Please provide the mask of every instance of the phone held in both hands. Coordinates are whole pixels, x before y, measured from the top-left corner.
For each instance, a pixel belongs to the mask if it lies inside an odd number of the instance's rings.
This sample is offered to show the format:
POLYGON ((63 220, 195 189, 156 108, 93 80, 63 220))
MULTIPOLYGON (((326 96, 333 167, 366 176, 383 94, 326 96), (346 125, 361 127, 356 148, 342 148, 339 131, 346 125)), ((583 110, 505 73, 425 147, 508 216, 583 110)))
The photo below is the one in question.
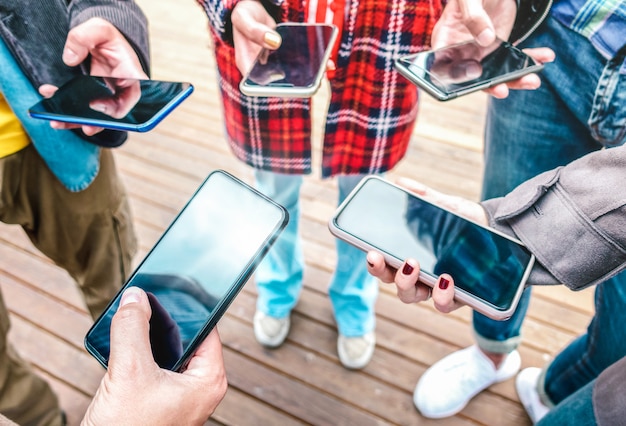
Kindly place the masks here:
POLYGON ((436 284, 437 277, 444 272, 450 274, 455 280, 455 298, 487 316, 497 320, 504 320, 512 315, 519 301, 535 258, 521 242, 493 229, 485 227, 429 202, 401 187, 375 176, 370 176, 363 179, 339 207, 329 222, 329 228, 332 234, 364 251, 374 250, 381 253, 390 266, 400 269, 407 258, 415 258, 420 264, 420 281, 432 287, 436 284))
POLYGON ((517 79, 527 74, 537 72, 543 69, 543 65, 537 62, 531 57, 510 43, 497 38, 494 43, 488 46, 480 46, 473 40, 433 50, 421 52, 396 59, 395 65, 399 72, 415 84, 440 101, 444 101, 477 91, 486 89, 494 85, 517 79))
POLYGON ((123 290, 131 286, 138 286, 146 292, 152 308, 150 323, 150 341, 155 360, 160 367, 176 371, 183 369, 197 347, 215 326, 289 221, 286 209, 225 171, 218 170, 211 173, 191 198, 85 336, 85 348, 106 368, 110 353, 110 330, 112 317, 117 310, 123 290))
POLYGON ((328 24, 285 23, 281 23, 276 26, 276 31, 282 37, 282 42, 279 48, 275 50, 263 49, 260 53, 251 69, 241 82, 240 87, 241 92, 249 96, 278 97, 292 97, 303 98, 312 97, 320 87, 338 32, 337 26, 328 24))
POLYGON ((52 97, 44 99, 31 107, 28 111, 31 117, 81 125, 86 125, 124 131, 145 132, 151 130, 160 122, 177 106, 192 93, 193 87, 190 83, 122 78, 102 77, 82 75, 71 80, 59 88, 52 97))

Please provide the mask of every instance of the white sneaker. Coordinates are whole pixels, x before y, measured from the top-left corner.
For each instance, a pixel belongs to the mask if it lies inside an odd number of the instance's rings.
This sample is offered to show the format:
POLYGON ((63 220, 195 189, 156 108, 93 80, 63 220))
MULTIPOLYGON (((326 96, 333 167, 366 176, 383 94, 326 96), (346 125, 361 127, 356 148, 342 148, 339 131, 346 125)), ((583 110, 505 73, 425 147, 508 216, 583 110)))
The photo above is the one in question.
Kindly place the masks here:
POLYGON ((290 329, 290 317, 280 318, 271 317, 259 311, 256 311, 254 316, 253 323, 254 332, 256 340, 262 345, 271 348, 275 348, 282 345, 288 334, 290 329))
POLYGON ((420 413, 426 417, 436 419, 452 416, 462 410, 473 397, 493 384, 506 380, 514 376, 520 368, 521 362, 519 351, 512 351, 504 360, 497 370, 491 361, 477 346, 473 345, 467 348, 453 353, 443 358, 428 369, 421 377, 414 392, 414 403, 420 413))
POLYGON ((352 369, 360 369, 365 367, 369 362, 373 355, 376 341, 374 331, 361 336, 355 337, 347 337, 340 334, 338 338, 337 348, 340 361, 345 368, 352 369))
POLYGON ((533 424, 537 423, 542 418, 551 410, 541 401, 537 388, 538 381, 542 371, 541 368, 534 367, 530 367, 521 371, 516 378, 516 389, 518 396, 533 424))

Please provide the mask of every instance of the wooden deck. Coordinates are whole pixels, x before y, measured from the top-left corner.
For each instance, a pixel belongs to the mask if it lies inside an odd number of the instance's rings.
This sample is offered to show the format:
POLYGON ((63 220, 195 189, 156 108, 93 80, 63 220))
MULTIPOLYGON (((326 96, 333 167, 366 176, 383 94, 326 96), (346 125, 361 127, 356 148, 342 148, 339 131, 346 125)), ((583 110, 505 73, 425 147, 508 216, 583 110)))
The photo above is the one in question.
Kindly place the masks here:
MULTIPOLYGON (((382 285, 377 307, 377 349, 369 367, 354 373, 341 367, 336 355, 336 331, 326 290, 335 260, 333 240, 325 224, 334 209, 336 190, 333 180, 321 180, 317 169, 303 187, 303 237, 307 265, 303 295, 293 314, 292 330, 285 345, 277 350, 265 350, 255 342, 251 327, 256 291, 253 282, 249 283, 219 324, 230 388, 210 423, 233 425, 411 425, 418 424, 465 425, 530 425, 515 393, 513 380, 494 386, 474 399, 457 417, 436 421, 421 418, 412 403, 412 389, 423 371, 443 356, 472 343, 469 309, 465 308, 450 315, 439 314, 430 304, 405 305, 398 301, 391 286, 382 285)), ((205 16, 195 2, 140 1, 151 22, 154 79, 192 81, 197 91, 151 133, 135 135, 116 152, 117 164, 129 191, 141 247, 140 260, 210 170, 222 168, 250 182, 251 171, 232 156, 224 140, 219 99, 205 16)), ((56 389, 72 426, 78 424, 104 371, 83 349, 83 337, 91 321, 70 277, 35 250, 19 228, 0 224, 0 284, 13 321, 10 337, 17 348, 56 389)), ((411 176, 443 191, 478 199, 482 165, 482 132, 485 97, 481 94, 440 105, 424 96, 420 116, 408 156, 390 176, 411 176)), ((539 366, 585 328, 593 310, 591 292, 572 293, 563 288, 537 288, 524 327, 522 350, 523 366, 539 366)), ((324 91, 316 96, 316 121, 320 123, 326 100, 324 91)), ((317 150, 314 164, 320 164, 317 150)))

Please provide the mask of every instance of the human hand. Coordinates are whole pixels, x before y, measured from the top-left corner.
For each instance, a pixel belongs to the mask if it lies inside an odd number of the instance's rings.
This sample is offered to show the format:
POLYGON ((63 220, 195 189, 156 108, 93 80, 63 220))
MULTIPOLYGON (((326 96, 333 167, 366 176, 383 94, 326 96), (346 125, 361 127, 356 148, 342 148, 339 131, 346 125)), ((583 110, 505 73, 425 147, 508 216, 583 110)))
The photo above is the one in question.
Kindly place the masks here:
MULTIPOLYGON (((450 0, 433 30, 431 46, 435 49, 469 40, 473 38, 482 46, 487 46, 494 42, 497 34, 500 39, 507 40, 514 24, 517 11, 516 2, 512 0, 450 0)), ((497 98, 507 98, 510 89, 521 90, 534 90, 540 86, 540 78, 535 74, 528 74, 518 79, 493 86, 484 91, 497 98)), ((548 48, 534 48, 523 51, 540 63, 552 62, 555 56, 554 51, 548 48)))
MULTIPOLYGON (((370 274, 376 277, 385 283, 395 283, 398 296, 404 303, 415 303, 428 300, 432 296, 435 307, 441 312, 448 313, 464 305, 454 300, 454 286, 452 277, 447 274, 442 274, 437 280, 433 288, 421 280, 419 276, 420 270, 419 262, 414 259, 406 259, 401 268, 397 269, 387 264, 382 254, 371 250, 367 255, 368 270, 370 274)), ((399 178, 397 184, 420 196, 426 200, 452 211, 461 216, 483 225, 488 225, 486 213, 480 204, 471 201, 460 197, 444 194, 433 189, 419 182, 405 178, 399 178)))
POLYGON ((221 344, 217 330, 213 330, 197 349, 184 372, 179 373, 159 368, 153 358, 149 338, 150 305, 146 293, 137 287, 131 287, 123 293, 119 308, 111 322, 111 352, 108 369, 83 420, 82 425, 137 424, 166 425, 184 424, 189 425, 201 425, 208 419, 222 399, 227 388, 221 344))
POLYGON ((420 268, 419 262, 414 259, 407 259, 399 270, 387 265, 382 254, 375 251, 369 251, 367 254, 368 272, 375 277, 384 283, 395 283, 398 297, 404 303, 409 304, 427 301, 432 297, 435 308, 441 312, 449 313, 465 305, 456 301, 454 297, 454 283, 452 277, 446 273, 439 276, 433 288, 419 280, 420 268))
POLYGON ((263 48, 273 50, 277 49, 282 42, 280 35, 275 31, 276 23, 268 13, 260 2, 255 0, 242 0, 237 3, 232 12, 231 17, 233 36, 233 42, 235 49, 235 59, 237 67, 242 75, 246 75, 259 55, 263 48))
MULTIPOLYGON (((92 108, 115 118, 125 117, 140 98, 140 90, 138 82, 128 79, 148 79, 147 75, 143 70, 137 54, 123 35, 113 24, 101 18, 92 18, 69 31, 63 53, 63 60, 69 66, 77 66, 81 64, 89 57, 90 75, 106 77, 116 77, 125 79, 110 87, 115 95, 111 98, 93 103, 92 108)), ((51 127, 58 129, 68 129, 81 127, 86 135, 91 136, 101 131, 103 128, 92 126, 81 126, 73 124, 51 121, 51 127)), ((39 93, 46 97, 50 97, 57 90, 56 86, 46 84, 39 87, 39 93)))

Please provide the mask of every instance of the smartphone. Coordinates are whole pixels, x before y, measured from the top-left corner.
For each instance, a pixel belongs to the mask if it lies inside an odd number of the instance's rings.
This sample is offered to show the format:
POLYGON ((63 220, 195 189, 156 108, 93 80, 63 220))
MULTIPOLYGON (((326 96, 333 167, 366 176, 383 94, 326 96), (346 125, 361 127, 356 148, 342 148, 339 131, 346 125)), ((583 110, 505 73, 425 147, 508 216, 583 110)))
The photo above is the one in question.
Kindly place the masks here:
POLYGON ((395 61, 396 69, 409 80, 440 101, 444 101, 452 99, 502 83, 519 78, 526 74, 539 72, 544 66, 507 41, 497 39, 494 43, 488 46, 480 46, 474 40, 442 48, 401 57, 395 61))
POLYGON ((407 258, 414 258, 420 262, 420 281, 434 288, 438 276, 443 273, 449 273, 455 280, 455 298, 491 318, 501 320, 509 318, 517 306, 535 258, 521 242, 497 231, 461 217, 450 211, 427 201, 405 189, 376 176, 368 176, 363 179, 338 208, 329 222, 329 229, 333 235, 365 251, 374 250, 381 253, 390 266, 400 269, 407 258))
POLYGON ((160 122, 177 106, 193 92, 191 83, 104 77, 82 75, 74 78, 59 88, 52 97, 44 99, 31 107, 28 111, 31 117, 81 125, 87 125, 123 131, 145 132, 151 130, 160 122))
POLYGON ((283 41, 277 50, 263 49, 260 53, 251 69, 241 82, 240 87, 241 92, 249 96, 280 97, 294 97, 303 98, 312 97, 320 87, 338 32, 337 26, 328 24, 285 23, 279 23, 276 28, 283 41))
POLYGON ((85 339, 85 348, 106 368, 110 353, 110 330, 112 317, 117 310, 123 289, 136 285, 146 291, 152 308, 150 323, 150 343, 155 360, 160 367, 175 371, 181 371, 200 344, 217 323, 287 224, 288 214, 285 208, 225 171, 216 170, 208 176, 130 277, 127 282, 87 333, 85 339))

